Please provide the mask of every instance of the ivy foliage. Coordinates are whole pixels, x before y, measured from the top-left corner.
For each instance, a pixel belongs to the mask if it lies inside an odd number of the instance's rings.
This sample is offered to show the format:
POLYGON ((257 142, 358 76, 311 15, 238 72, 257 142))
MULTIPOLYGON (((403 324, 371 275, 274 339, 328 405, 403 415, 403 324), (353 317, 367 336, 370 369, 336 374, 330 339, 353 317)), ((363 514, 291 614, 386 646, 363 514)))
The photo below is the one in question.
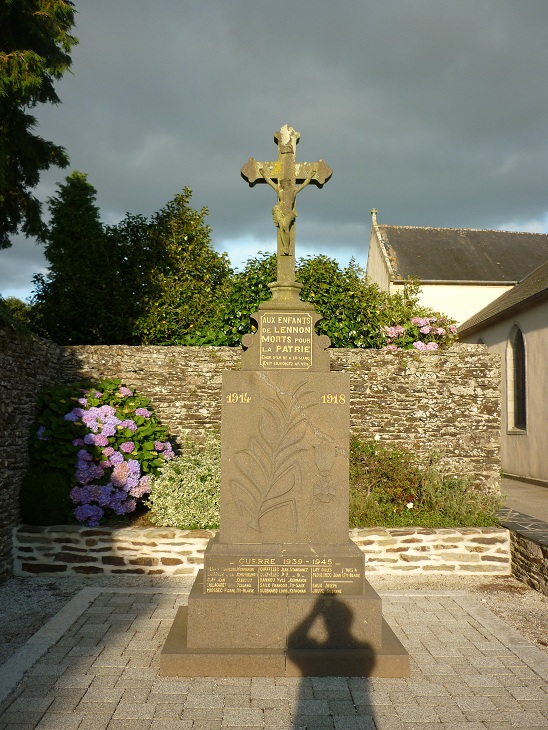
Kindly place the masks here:
MULTIPOLYGON (((437 316, 432 311, 418 304, 420 289, 416 282, 409 281, 401 294, 390 295, 366 279, 364 270, 353 260, 343 269, 336 260, 323 255, 298 259, 296 266, 296 279, 303 284, 301 299, 312 304, 323 319, 319 322, 318 331, 329 336, 333 347, 350 348, 383 348, 389 341, 382 328, 397 323, 404 323, 409 330, 412 317, 432 315, 437 316)), ((272 298, 268 284, 276 279, 276 254, 260 253, 257 257, 248 260, 242 271, 235 273, 225 281, 222 291, 221 304, 216 315, 197 336, 192 344, 238 346, 244 334, 255 331, 249 315, 257 311, 260 303, 272 298)), ((411 347, 412 343, 407 341, 406 346, 411 347)))

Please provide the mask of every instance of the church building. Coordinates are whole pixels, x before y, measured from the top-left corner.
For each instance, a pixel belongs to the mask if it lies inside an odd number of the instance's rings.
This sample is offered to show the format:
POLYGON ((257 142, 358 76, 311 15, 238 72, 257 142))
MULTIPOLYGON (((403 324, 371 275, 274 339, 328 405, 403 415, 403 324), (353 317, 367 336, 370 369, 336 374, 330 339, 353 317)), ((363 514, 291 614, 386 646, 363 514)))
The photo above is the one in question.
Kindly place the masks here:
POLYGON ((548 234, 486 230, 401 226, 378 224, 377 211, 373 210, 369 250, 366 273, 371 281, 377 283, 382 290, 394 293, 401 291, 408 277, 418 279, 422 290, 420 303, 449 316, 462 323, 520 282, 537 267, 548 261, 548 234))
POLYGON ((517 285, 459 326, 459 340, 471 344, 483 344, 500 356, 501 368, 501 457, 503 473, 508 476, 548 487, 548 380, 548 260, 517 285))

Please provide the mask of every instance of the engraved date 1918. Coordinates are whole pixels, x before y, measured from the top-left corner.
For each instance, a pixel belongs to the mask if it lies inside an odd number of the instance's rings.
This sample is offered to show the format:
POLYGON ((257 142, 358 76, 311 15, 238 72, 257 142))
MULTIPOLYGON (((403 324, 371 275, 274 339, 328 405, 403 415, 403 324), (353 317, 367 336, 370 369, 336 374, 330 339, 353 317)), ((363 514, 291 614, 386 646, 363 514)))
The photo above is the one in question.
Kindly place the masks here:
POLYGON ((330 405, 345 404, 346 402, 346 393, 326 393, 321 395, 321 403, 330 405))

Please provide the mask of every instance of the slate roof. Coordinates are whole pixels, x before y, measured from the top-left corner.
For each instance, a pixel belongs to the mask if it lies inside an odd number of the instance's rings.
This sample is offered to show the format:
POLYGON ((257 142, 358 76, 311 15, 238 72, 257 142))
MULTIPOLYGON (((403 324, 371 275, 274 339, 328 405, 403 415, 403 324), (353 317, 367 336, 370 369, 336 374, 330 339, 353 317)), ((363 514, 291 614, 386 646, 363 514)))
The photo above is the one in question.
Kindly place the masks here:
POLYGON ((512 312, 548 298, 548 261, 536 269, 513 288, 504 293, 499 297, 470 318, 459 327, 459 334, 469 335, 472 331, 501 319, 512 312))
POLYGON ((410 276, 417 278, 422 282, 466 282, 514 284, 520 281, 536 268, 548 260, 548 234, 484 230, 379 225, 378 229, 381 235, 381 242, 393 267, 393 280, 406 279, 410 276))

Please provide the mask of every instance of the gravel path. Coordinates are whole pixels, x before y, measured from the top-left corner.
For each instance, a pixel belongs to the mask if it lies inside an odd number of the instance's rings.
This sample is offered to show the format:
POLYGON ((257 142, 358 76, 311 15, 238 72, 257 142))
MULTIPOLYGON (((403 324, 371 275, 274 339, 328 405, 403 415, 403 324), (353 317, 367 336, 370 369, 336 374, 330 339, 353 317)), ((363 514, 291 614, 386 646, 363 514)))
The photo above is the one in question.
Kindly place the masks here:
MULTIPOLYGON (((183 585, 190 589, 192 580, 179 578, 107 577, 102 576, 94 578, 12 578, 0 586, 0 665, 4 662, 74 596, 83 588, 88 586, 123 587, 155 587, 180 589, 183 585)), ((467 591, 470 595, 543 651, 548 652, 548 598, 510 577, 461 576, 386 576, 374 575, 367 578, 378 592, 398 590, 452 590, 467 591)))

